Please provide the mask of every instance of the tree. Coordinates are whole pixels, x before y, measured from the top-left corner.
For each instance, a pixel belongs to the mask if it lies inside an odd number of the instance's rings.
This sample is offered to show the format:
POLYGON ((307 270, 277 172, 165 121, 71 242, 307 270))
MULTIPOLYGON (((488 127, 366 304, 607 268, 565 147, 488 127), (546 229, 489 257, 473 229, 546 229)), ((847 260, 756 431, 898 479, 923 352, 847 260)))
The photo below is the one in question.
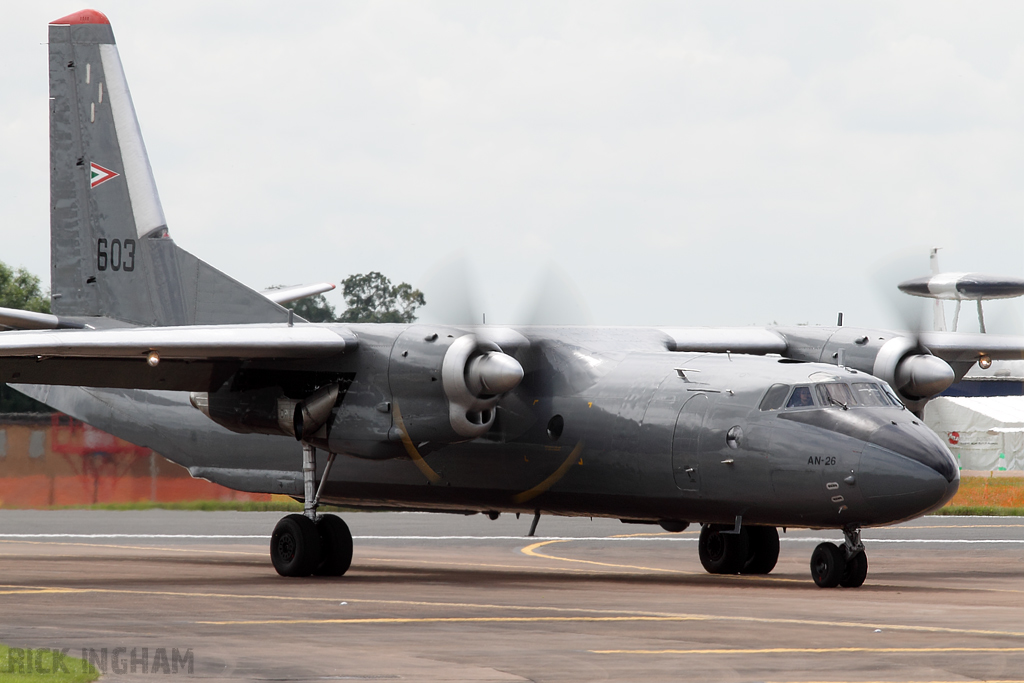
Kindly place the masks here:
MULTIPOLYGON (((41 288, 40 279, 23 268, 14 269, 0 261, 0 306, 17 309, 46 313, 50 312, 49 297, 41 288)), ((0 384, 0 413, 53 413, 51 408, 10 388, 5 384, 0 384)))
POLYGON ((322 294, 303 298, 296 301, 285 304, 285 307, 294 310, 297 315, 310 322, 337 322, 335 309, 326 299, 322 294))
POLYGON ((375 271, 365 274, 351 275, 342 282, 342 292, 348 307, 339 318, 339 322, 365 323, 410 323, 416 321, 416 310, 426 304, 422 291, 415 290, 407 283, 392 285, 389 279, 380 273, 375 271))
POLYGON ((18 268, 16 271, 5 263, 0 262, 0 306, 17 309, 45 313, 50 313, 50 302, 48 294, 43 292, 39 278, 23 268, 18 268))

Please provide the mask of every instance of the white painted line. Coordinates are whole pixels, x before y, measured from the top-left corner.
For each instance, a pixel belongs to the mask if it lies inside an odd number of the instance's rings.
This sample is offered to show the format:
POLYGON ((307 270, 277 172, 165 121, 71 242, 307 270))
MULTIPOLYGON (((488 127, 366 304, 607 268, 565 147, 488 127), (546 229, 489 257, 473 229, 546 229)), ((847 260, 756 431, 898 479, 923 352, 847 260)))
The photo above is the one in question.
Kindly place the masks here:
MULTIPOLYGON (((506 540, 531 543, 546 541, 625 542, 698 542, 697 536, 673 537, 667 536, 594 537, 500 536, 479 536, 461 535, 439 536, 413 535, 356 535, 353 540, 417 541, 430 540, 502 541, 506 540)), ((210 540, 231 539, 268 540, 270 535, 255 534, 251 535, 231 534, 72 534, 68 533, 30 534, 0 534, 0 539, 206 539, 210 540)), ((947 538, 931 539, 916 538, 904 539, 880 539, 864 538, 867 544, 897 543, 944 544, 1024 544, 1024 539, 951 539, 947 538)), ((841 537, 783 537, 779 541, 792 543, 811 542, 843 542, 841 537)))
POLYGON ((141 538, 166 539, 270 539, 270 535, 216 535, 160 534, 0 534, 0 538, 79 538, 86 539, 109 538, 141 538))

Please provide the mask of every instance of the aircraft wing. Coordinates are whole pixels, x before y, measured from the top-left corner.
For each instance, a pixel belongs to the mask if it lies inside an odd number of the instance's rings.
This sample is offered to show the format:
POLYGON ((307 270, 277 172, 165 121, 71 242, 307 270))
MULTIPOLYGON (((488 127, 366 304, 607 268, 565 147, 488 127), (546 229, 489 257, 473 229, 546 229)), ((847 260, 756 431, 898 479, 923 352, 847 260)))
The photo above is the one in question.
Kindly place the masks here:
POLYGON ((985 356, 995 360, 1015 360, 1024 359, 1024 337, 1011 335, 1001 335, 982 333, 944 332, 925 332, 921 334, 921 342, 935 355, 948 362, 974 362, 985 356))
POLYGON ((92 330, 16 331, 0 333, 0 381, 12 383, 78 385, 98 387, 203 391, 215 388, 247 361, 266 359, 287 360, 322 359, 354 350, 358 344, 357 337, 342 326, 305 324, 242 324, 233 325, 166 327, 141 327, 92 330))
MULTIPOLYGON (((777 330, 757 327, 729 328, 694 327, 690 328, 661 328, 662 332, 668 335, 667 347, 673 351, 716 353, 730 352, 734 353, 791 355, 793 341, 791 333, 794 328, 777 330)), ((1024 359, 1024 336, 958 332, 929 332, 920 333, 921 342, 936 356, 948 362, 975 362, 984 356, 997 360, 1024 359)), ((899 336, 913 337, 912 333, 890 333, 899 336)), ((819 328, 799 328, 814 331, 819 328)), ((828 328, 830 333, 838 328, 828 328)))
POLYGON ((660 328, 669 338, 667 345, 670 351, 688 352, 753 354, 758 355, 773 353, 784 354, 788 347, 788 342, 782 335, 766 328, 750 327, 717 328, 707 327, 693 327, 691 328, 660 328))

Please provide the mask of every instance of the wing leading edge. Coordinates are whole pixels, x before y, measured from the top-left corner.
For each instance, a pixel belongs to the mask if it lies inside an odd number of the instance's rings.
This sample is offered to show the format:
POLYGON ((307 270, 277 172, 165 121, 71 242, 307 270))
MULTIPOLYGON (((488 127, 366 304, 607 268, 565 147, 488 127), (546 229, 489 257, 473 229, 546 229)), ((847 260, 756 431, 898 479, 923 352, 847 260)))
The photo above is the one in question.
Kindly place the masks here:
POLYGON ((322 359, 353 351, 358 347, 358 338, 343 326, 303 324, 292 326, 284 324, 234 325, 124 328, 96 330, 15 331, 0 334, 0 381, 11 383, 75 385, 94 387, 204 391, 216 388, 246 361, 261 360, 296 361, 322 359))

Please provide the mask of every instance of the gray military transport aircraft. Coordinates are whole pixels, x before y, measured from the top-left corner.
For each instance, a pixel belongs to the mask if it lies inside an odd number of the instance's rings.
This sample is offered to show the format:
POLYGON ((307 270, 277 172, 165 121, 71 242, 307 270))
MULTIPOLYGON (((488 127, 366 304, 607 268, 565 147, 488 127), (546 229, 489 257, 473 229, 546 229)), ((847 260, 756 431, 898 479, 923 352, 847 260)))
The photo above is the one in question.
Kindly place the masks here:
POLYGON ((770 573, 780 552, 777 526, 843 530, 845 544, 819 544, 811 558, 812 579, 821 587, 859 587, 868 573, 860 528, 909 520, 944 505, 959 488, 958 466, 943 442, 919 420, 919 410, 981 358, 1020 358, 1021 338, 943 333, 912 335, 845 327, 661 328, 452 326, 417 324, 309 324, 266 296, 235 281, 177 246, 169 233, 110 24, 102 13, 84 9, 49 25, 52 311, 49 316, 4 308, 0 323, 13 330, 0 334, 0 380, 61 411, 142 446, 151 447, 198 476, 238 490, 289 495, 305 502, 305 513, 285 516, 272 533, 272 564, 282 576, 344 575, 352 559, 352 537, 341 517, 316 513, 320 502, 355 508, 465 513, 599 516, 679 531, 701 522, 699 557, 709 573, 770 573))

